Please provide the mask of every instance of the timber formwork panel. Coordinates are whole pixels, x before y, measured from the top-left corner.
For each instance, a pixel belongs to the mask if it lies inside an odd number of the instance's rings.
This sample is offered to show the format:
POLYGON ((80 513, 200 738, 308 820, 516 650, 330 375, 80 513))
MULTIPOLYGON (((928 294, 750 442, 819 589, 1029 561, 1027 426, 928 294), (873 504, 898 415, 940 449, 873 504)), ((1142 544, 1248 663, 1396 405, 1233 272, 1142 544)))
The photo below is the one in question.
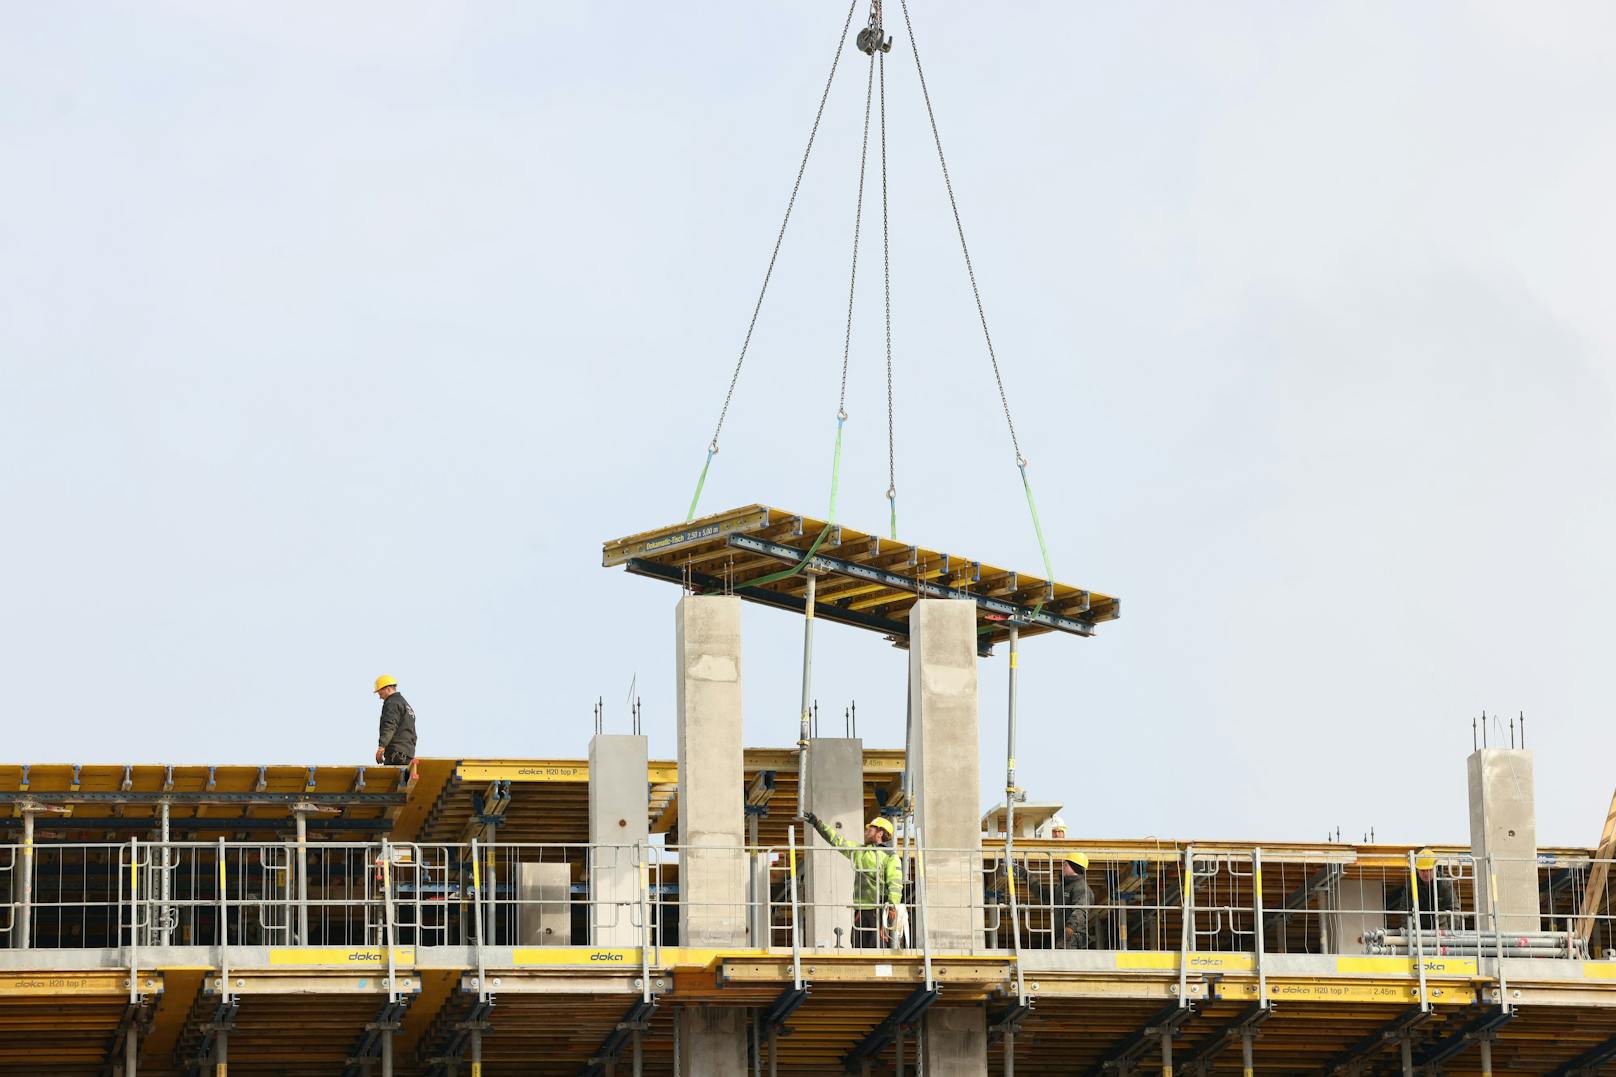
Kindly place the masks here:
POLYGON ((625 566, 630 572, 677 583, 693 591, 731 593, 749 601, 797 611, 805 609, 805 576, 791 570, 799 565, 816 576, 823 591, 816 596, 814 616, 879 632, 897 641, 907 641, 909 612, 919 598, 965 597, 977 601, 979 646, 986 649, 1007 638, 1011 621, 1024 637, 1051 631, 1089 635, 1096 625, 1119 617, 1119 601, 1113 597, 987 564, 974 558, 941 552, 763 505, 752 505, 603 543, 603 566, 625 566))

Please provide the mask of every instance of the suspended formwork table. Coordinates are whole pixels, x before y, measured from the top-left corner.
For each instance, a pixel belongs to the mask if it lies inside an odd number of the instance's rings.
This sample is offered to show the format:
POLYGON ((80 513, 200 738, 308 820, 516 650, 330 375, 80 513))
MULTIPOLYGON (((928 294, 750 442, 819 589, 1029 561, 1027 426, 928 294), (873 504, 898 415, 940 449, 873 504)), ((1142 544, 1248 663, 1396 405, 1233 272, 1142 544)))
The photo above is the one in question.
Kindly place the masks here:
POLYGON ((1015 628, 1024 637, 1056 631, 1086 637, 1100 624, 1119 617, 1118 598, 989 564, 970 556, 946 553, 764 505, 753 505, 605 542, 602 565, 675 583, 695 593, 733 594, 745 600, 801 613, 806 611, 812 593, 813 617, 875 631, 901 645, 907 645, 909 610, 921 598, 969 599, 977 606, 978 650, 986 655, 1015 628))

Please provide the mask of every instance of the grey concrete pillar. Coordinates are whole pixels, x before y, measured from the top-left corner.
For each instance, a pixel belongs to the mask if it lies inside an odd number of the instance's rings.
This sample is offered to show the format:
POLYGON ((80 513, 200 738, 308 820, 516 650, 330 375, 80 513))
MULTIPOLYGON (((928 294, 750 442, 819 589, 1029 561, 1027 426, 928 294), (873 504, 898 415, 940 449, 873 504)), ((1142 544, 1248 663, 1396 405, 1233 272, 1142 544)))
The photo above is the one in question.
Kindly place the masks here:
POLYGON ((926 907, 921 913, 931 946, 936 953, 970 953, 984 932, 980 811, 980 761, 975 604, 967 600, 922 599, 912 606, 909 662, 911 742, 919 827, 924 856, 926 907))
POLYGON ((1480 749, 1467 759, 1472 848, 1478 876, 1476 890, 1481 931, 1493 929, 1490 889, 1485 878, 1489 858, 1497 878, 1499 925, 1504 932, 1542 930, 1539 899, 1532 754, 1524 749, 1480 749))
POLYGON ((680 600, 677 611, 677 727, 679 779, 678 825, 681 862, 682 944, 695 947, 744 946, 747 938, 742 739, 740 599, 732 596, 686 596, 680 600))
MULTIPOLYGON (((975 605, 972 601, 923 599, 912 606, 909 665, 910 735, 926 907, 920 911, 921 928, 935 953, 972 953, 984 932, 980 807, 980 756, 975 605)), ((985 1077, 987 1070, 987 1035, 985 1007, 934 1007, 924 1018, 921 1041, 928 1077, 985 1077)))
POLYGON ((589 945, 600 947, 638 947, 643 934, 638 922, 641 881, 640 861, 648 832, 647 738, 643 736, 597 734, 591 739, 589 751, 589 841, 591 846, 589 873, 589 945))
POLYGON ((1329 929, 1328 944, 1331 952, 1339 953, 1363 952, 1362 937, 1371 930, 1385 929, 1387 907, 1385 881, 1377 878, 1338 878, 1335 883, 1337 899, 1334 910, 1326 915, 1326 923, 1329 929))
POLYGON ((981 1007, 949 1007, 938 1005, 930 1009, 924 1017, 921 1039, 927 1077, 987 1077, 987 1038, 985 1009, 981 1007))
MULTIPOLYGON (((810 740, 808 784, 803 792, 803 807, 814 812, 824 822, 855 843, 861 843, 864 826, 863 769, 862 739, 814 738, 810 740)), ((805 887, 801 899, 805 907, 804 946, 831 947, 836 946, 835 928, 841 928, 841 946, 853 946, 851 897, 854 885, 854 871, 849 859, 830 845, 811 827, 807 827, 805 887)))
MULTIPOLYGON (((747 945, 747 874, 744 850, 740 600, 734 596, 683 596, 676 612, 678 803, 681 868, 681 942, 690 947, 739 947, 747 945)), ((676 1015, 677 1072, 695 1077, 744 1077, 747 1069, 747 1024, 745 1010, 682 1006, 676 1015)))
POLYGON ((748 1072, 746 1011, 738 1008, 721 1008, 714 1006, 683 1006, 676 1013, 677 1073, 697 1077, 746 1077, 748 1072))

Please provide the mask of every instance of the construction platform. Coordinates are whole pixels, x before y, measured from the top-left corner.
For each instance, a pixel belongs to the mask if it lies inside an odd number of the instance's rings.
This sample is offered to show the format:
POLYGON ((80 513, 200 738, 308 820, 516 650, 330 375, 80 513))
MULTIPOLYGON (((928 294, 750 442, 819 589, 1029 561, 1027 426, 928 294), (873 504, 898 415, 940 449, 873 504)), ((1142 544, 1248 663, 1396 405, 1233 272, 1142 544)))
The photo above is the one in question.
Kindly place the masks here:
POLYGON ((945 553, 767 506, 752 505, 604 543, 603 566, 624 566, 632 573, 677 583, 694 593, 733 594, 746 600, 796 612, 805 612, 813 578, 814 617, 882 633, 896 642, 908 641, 910 611, 917 599, 966 599, 976 604, 979 649, 984 652, 1006 639, 1013 624, 1023 637, 1058 631, 1087 637, 1100 624, 1120 617, 1118 598, 988 564, 972 557, 945 553))
MULTIPOLYGON (((1590 848, 1538 848, 1530 865, 1533 924, 1501 926, 1485 905, 1489 879, 1509 867, 1466 846, 1436 846, 1434 875, 1453 893, 1452 923, 1431 929, 1418 954, 1370 952, 1402 922, 1394 893, 1409 882, 1415 850, 1382 844, 1277 844, 983 835, 968 891, 976 926, 968 952, 941 953, 913 934, 896 950, 814 946, 812 916, 793 876, 819 854, 803 848, 792 750, 747 749, 738 785, 758 834, 732 854, 757 884, 742 895, 750 938, 734 946, 687 945, 685 933, 705 911, 687 898, 677 763, 645 761, 645 841, 623 861, 624 846, 590 842, 590 761, 421 759, 414 773, 395 767, 0 766, 0 798, 12 805, 12 842, 0 848, 0 1073, 121 1074, 132 1042, 137 1074, 672 1074, 682 1013, 736 1014, 747 1067, 780 1074, 895 1073, 901 1052, 910 1071, 922 1030, 951 1012, 984 1014, 986 1072, 1052 1075, 1160 1072, 1199 1073, 1260 1073, 1478 1073, 1535 1074, 1593 1073, 1616 1053, 1616 944, 1606 891, 1584 919, 1581 900, 1600 860, 1590 848), (1058 864, 1076 850, 1088 857, 1087 948, 1065 946, 1058 864), (630 868, 631 892, 605 895, 595 885, 617 865, 630 868), (1519 948, 1534 933, 1565 947, 1549 955, 1519 948), (153 841, 166 813, 171 837, 153 841)), ((859 812, 886 812, 901 785, 902 751, 864 750, 859 812)), ((904 855, 904 901, 915 924, 950 913, 921 893, 918 845, 904 855)))

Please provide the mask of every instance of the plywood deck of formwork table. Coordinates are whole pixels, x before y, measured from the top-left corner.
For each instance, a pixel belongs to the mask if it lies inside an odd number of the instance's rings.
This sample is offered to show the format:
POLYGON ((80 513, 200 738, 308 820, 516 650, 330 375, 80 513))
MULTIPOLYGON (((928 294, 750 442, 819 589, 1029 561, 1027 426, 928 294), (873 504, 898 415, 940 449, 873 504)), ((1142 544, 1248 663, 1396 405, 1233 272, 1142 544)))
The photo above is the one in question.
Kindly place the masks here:
POLYGON ((900 643, 907 640, 910 609, 919 598, 962 598, 977 603, 979 644, 984 652, 1007 637, 1012 626, 1025 636, 1057 631, 1086 637, 1100 623, 1116 619, 1121 611, 1116 597, 998 567, 973 557, 947 553, 762 505, 753 505, 605 542, 602 565, 681 584, 698 593, 732 593, 746 600, 803 613, 808 573, 816 577, 814 616, 879 632, 900 643), (776 579, 778 572, 799 567, 801 571, 776 579), (806 556, 818 540, 812 559, 806 556))

